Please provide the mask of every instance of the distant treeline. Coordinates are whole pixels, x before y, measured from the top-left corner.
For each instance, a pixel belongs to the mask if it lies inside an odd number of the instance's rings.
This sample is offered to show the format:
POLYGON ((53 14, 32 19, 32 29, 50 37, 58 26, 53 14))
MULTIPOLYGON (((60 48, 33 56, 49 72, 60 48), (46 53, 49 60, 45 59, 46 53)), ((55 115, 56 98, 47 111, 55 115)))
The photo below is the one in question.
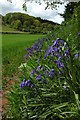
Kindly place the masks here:
POLYGON ((35 18, 35 17, 27 15, 29 14, 18 13, 9 13, 4 16, 2 16, 2 24, 4 25, 8 24, 10 27, 20 31, 32 33, 43 33, 44 34, 49 33, 53 31, 55 26, 58 26, 58 24, 51 21, 41 19, 40 17, 35 18))

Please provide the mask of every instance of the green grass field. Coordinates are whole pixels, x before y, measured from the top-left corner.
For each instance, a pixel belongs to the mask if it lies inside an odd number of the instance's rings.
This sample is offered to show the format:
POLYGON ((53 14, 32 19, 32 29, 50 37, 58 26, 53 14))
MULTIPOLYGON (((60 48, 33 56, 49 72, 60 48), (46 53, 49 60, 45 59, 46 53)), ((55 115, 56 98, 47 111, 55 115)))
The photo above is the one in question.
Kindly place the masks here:
POLYGON ((24 63, 25 62, 25 58, 26 52, 27 54, 26 48, 30 47, 38 38, 41 38, 45 36, 46 35, 38 35, 22 34, 3 34, 2 37, 2 63, 3 67, 2 65, 3 71, 3 77, 6 78, 4 77, 9 77, 14 76, 14 73, 16 73, 18 68, 19 65, 20 67, 21 63, 24 63))

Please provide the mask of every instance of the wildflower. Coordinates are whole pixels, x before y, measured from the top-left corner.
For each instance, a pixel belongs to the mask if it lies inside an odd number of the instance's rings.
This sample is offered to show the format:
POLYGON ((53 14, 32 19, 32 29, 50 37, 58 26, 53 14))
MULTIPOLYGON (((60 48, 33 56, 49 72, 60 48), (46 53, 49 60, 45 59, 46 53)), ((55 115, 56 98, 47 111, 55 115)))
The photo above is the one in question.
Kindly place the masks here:
POLYGON ((28 80, 26 85, 29 86, 30 86, 30 80, 28 80))
POLYGON ((75 56, 76 61, 77 60, 79 55, 78 52, 75 56))
POLYGON ((60 62, 60 67, 63 68, 64 66, 64 64, 60 62))
POLYGON ((57 42, 56 40, 53 45, 55 46, 57 42))
POLYGON ((41 65, 37 67, 37 71, 40 71, 41 67, 41 65))
POLYGON ((25 58, 28 58, 29 54, 27 54, 26 53, 25 58))
POLYGON ((58 56, 58 61, 62 58, 59 54, 58 56))
POLYGON ((43 81, 43 85, 45 82, 45 78, 43 81))
POLYGON ((42 65, 41 70, 43 70, 43 66, 42 65))
POLYGON ((32 70, 31 75, 32 77, 33 75, 35 71, 36 70, 32 70))
POLYGON ((59 73, 60 74, 61 74, 60 70, 59 73))
POLYGON ((80 36, 80 30, 78 33, 78 36, 80 36))
POLYGON ((49 40, 48 36, 47 38, 46 38, 48 42, 49 40))
POLYGON ((52 37, 54 35, 52 34, 49 36, 52 37))
POLYGON ((68 49, 64 51, 64 55, 65 57, 69 55, 69 49, 68 49))
POLYGON ((58 50, 57 47, 54 47, 54 52, 58 50))
POLYGON ((24 88, 22 87, 28 86, 29 88, 30 84, 30 80, 27 81, 25 78, 24 81, 20 84, 20 88, 24 88))
POLYGON ((57 60, 57 65, 60 69, 60 67, 63 68, 64 66, 63 62, 62 64, 61 61, 57 60))
POLYGON ((60 45, 63 43, 65 42, 62 40, 60 40, 60 45))
POLYGON ((52 40, 53 44, 55 41, 56 40, 52 40))
POLYGON ((31 88, 34 86, 32 83, 31 88))
POLYGON ((42 76, 41 78, 41 75, 37 75, 39 76, 36 76, 36 80, 41 80, 42 76))
POLYGON ((23 88, 23 86, 24 85, 20 84, 20 88, 23 88))
POLYGON ((63 69, 62 68, 62 73, 64 73, 63 69))
POLYGON ((49 76, 50 76, 50 77, 54 75, 54 69, 51 69, 49 76))
POLYGON ((44 58, 48 57, 51 53, 51 52, 52 51, 48 50, 45 55, 44 58))

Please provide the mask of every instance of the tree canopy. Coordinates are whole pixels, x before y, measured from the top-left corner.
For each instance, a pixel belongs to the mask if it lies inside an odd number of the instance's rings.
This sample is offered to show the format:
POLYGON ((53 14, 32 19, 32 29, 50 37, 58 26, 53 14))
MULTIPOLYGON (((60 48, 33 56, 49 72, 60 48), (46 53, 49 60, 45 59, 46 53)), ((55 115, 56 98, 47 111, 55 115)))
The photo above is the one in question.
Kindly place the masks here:
POLYGON ((4 25, 9 25, 10 27, 20 31, 28 32, 33 33, 44 33, 44 34, 48 32, 50 32, 54 29, 54 25, 55 27, 57 23, 51 22, 53 21, 43 20, 44 19, 34 17, 27 14, 21 13, 17 12, 19 13, 9 13, 4 16, 1 16, 4 18, 2 20, 4 25))
MULTIPOLYGON (((49 8, 51 9, 59 7, 57 6, 66 2, 69 2, 69 0, 62 0, 64 1, 60 0, 24 0, 22 7, 23 7, 23 10, 27 11, 27 4, 26 3, 30 1, 30 2, 34 2, 33 1, 39 4, 40 5, 44 2, 46 5, 45 10, 49 8)), ((12 0, 6 0, 8 1, 12 3, 12 0)), ((74 1, 76 0, 72 0, 74 1)))

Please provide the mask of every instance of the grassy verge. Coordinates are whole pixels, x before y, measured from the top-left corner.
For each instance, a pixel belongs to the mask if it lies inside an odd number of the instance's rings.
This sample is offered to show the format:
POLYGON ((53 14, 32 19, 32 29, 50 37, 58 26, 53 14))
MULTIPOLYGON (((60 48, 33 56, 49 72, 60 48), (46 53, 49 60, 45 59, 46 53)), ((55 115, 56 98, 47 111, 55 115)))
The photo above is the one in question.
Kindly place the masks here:
POLYGON ((26 62, 25 61, 25 57, 27 50, 26 52, 26 48, 31 46, 38 38, 41 38, 45 36, 46 35, 38 35, 22 34, 3 34, 2 37, 2 73, 3 79, 6 79, 8 77, 13 77, 16 72, 17 72, 18 68, 21 64, 22 63, 26 62))

